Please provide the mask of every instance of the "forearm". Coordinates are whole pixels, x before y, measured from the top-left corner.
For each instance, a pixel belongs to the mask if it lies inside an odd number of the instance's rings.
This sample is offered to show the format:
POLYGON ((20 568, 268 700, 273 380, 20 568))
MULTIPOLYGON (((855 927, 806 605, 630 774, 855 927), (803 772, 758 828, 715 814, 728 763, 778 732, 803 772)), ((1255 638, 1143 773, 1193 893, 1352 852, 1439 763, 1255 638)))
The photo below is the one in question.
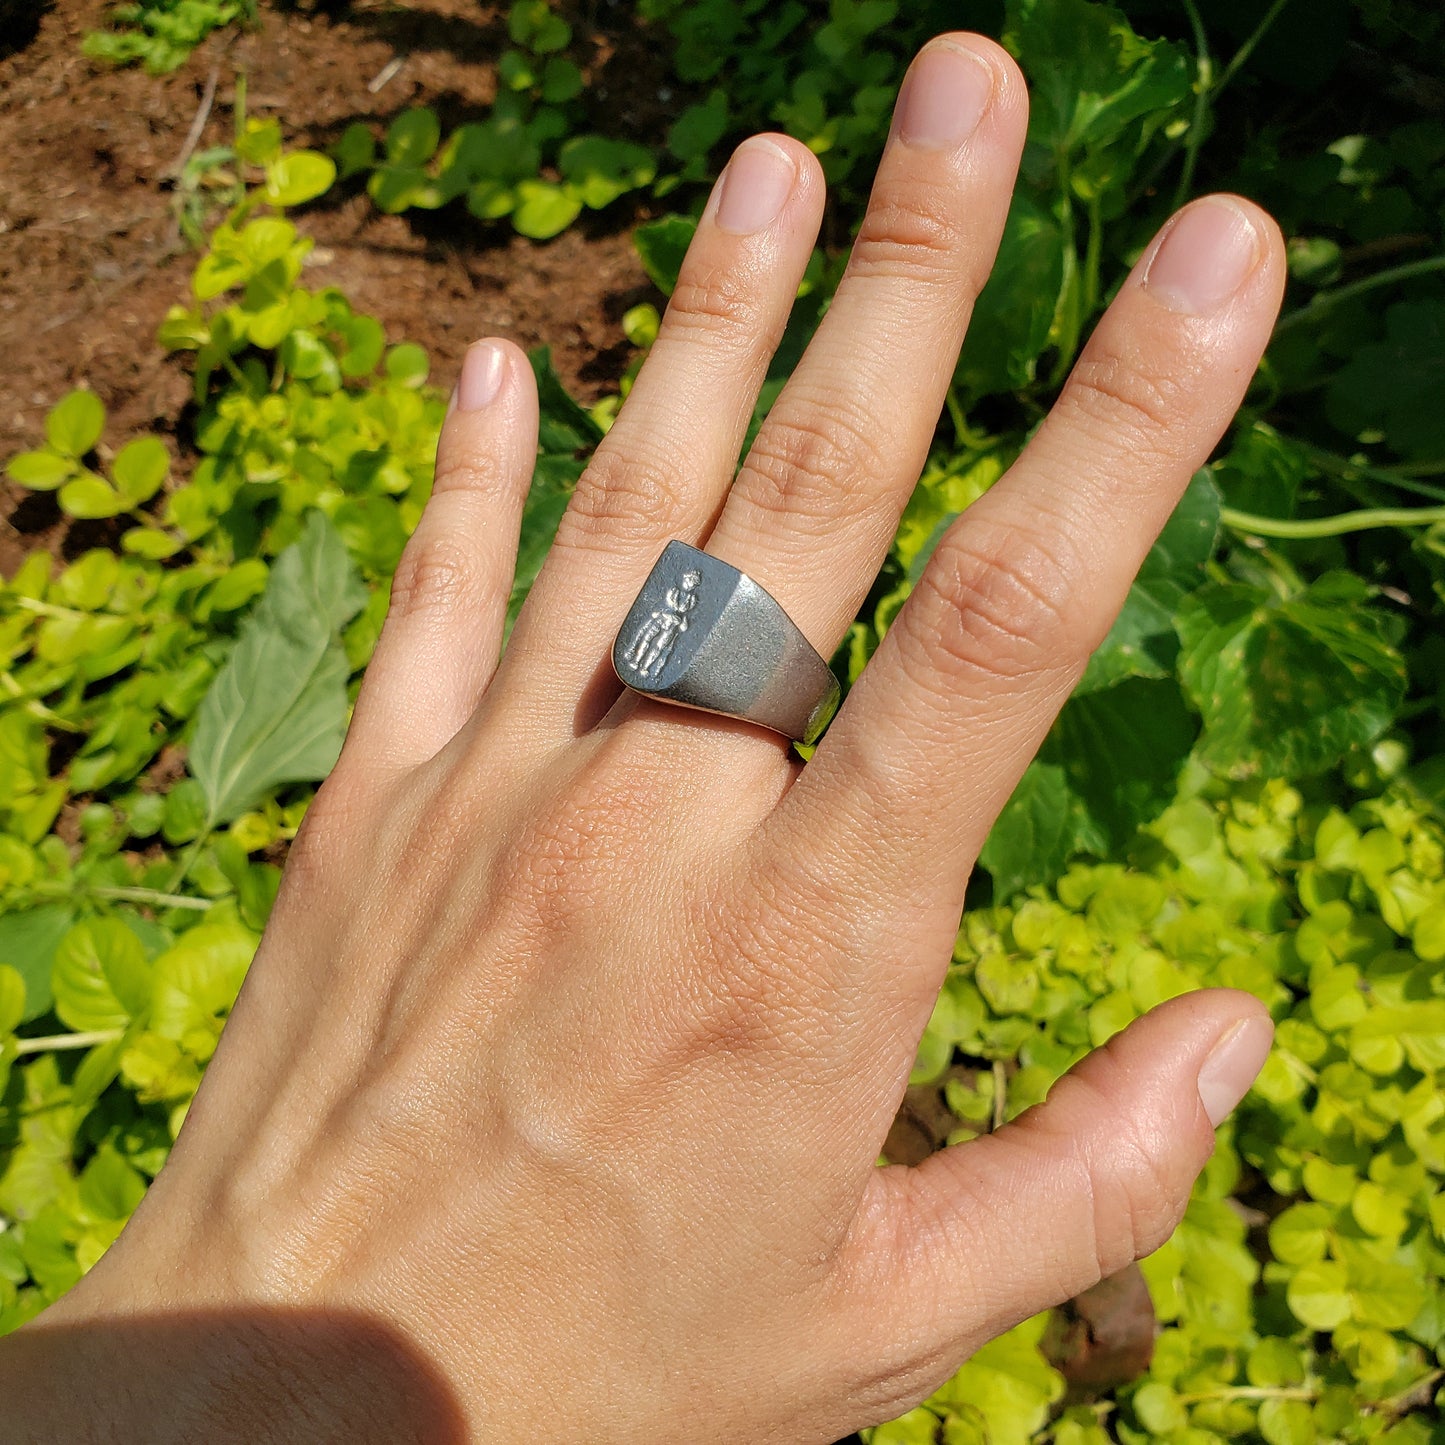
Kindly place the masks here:
POLYGON ((315 1441, 451 1443, 466 1438, 462 1417, 452 1393, 433 1366, 389 1327, 359 1315, 237 1307, 233 1310, 92 1317, 73 1307, 48 1314, 0 1342, 0 1400, 4 1401, 6 1439, 16 1445, 51 1445, 59 1439, 78 1445, 167 1445, 204 1440, 210 1445, 315 1445, 315 1441))

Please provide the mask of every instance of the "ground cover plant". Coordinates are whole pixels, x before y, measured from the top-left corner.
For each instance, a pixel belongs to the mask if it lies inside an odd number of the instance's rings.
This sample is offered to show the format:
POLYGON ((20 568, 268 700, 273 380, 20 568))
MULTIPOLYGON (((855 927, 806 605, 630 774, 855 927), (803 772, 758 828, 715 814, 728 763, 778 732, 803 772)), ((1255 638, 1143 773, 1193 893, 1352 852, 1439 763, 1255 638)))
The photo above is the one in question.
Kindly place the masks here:
MULTIPOLYGON (((1293 283, 1284 320, 1236 425, 1155 546, 1121 616, 987 843, 949 976, 918 1058, 913 1097, 935 1103, 939 1142, 991 1129, 1036 1101, 1071 1062, 1153 1004, 1200 983, 1249 988, 1279 1022, 1277 1053, 1221 1141, 1177 1236, 1146 1264, 1146 1348, 1125 1367, 1090 1372, 1063 1317, 1037 1318, 985 1349, 922 1409, 871 1432, 872 1445, 1053 1439, 1061 1445, 1213 1440, 1438 1442, 1445 1343, 1445 971, 1445 753, 1441 730, 1445 580, 1445 374, 1445 123, 1402 86, 1445 41, 1433 7, 1341 3, 1109 8, 1089 0, 1012 0, 1002 14, 864 0, 826 4, 647 0, 636 19, 670 55, 679 101, 664 135, 611 137, 589 128, 580 17, 526 1, 512 8, 494 109, 443 138, 436 115, 414 109, 339 137, 334 162, 385 209, 435 209, 542 238, 629 194, 667 209, 635 234, 648 274, 667 292, 708 181, 741 133, 780 124, 820 152, 835 206, 759 411, 770 403, 835 284, 906 58, 927 32, 964 22, 1001 32, 1035 86, 1030 145, 995 276, 981 299, 932 455, 878 582, 834 665, 855 679, 948 523, 999 477, 1049 403, 1111 290, 1172 204, 1203 187, 1235 186, 1272 207, 1289 235, 1293 283), (1333 80, 1358 49, 1398 83, 1345 105, 1333 80)), ((102 400, 86 390, 56 400, 42 446, 10 459, 9 476, 111 539, 64 561, 37 551, 0 591, 0 1326, 12 1329, 73 1283, 114 1238, 165 1157, 265 923, 287 841, 336 754, 401 547, 424 503, 444 401, 422 353, 330 290, 305 287, 306 204, 333 187, 332 158, 284 148, 279 125, 241 123, 232 157, 250 188, 210 235, 159 341, 189 360, 194 402, 174 450, 158 437, 108 435, 102 400)), ((574 479, 617 407, 573 402, 539 351, 544 427, 513 603, 521 603, 574 479)), ((639 305, 622 322, 639 357, 656 334, 656 308, 639 305)))

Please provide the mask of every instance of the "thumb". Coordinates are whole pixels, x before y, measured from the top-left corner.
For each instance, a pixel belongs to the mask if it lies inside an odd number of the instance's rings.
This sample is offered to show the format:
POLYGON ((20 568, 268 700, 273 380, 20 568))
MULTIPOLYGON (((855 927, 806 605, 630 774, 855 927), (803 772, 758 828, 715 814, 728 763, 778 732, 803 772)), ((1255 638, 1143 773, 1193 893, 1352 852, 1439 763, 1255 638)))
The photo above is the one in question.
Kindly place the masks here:
POLYGON ((920 1166, 878 1169, 853 1239, 859 1251, 852 1262, 872 1285, 871 1300, 889 1302, 888 1321, 873 1318, 870 1339, 907 1374, 937 1374, 940 1384, 972 1350, 1021 1320, 1071 1297, 1165 1243, 1184 1212, 1194 1180, 1212 1153, 1213 1129, 1242 1098, 1268 1055, 1274 1029, 1264 1006, 1250 994, 1222 989, 1191 993, 1160 1005, 1085 1058, 1057 1083, 1046 1100, 993 1134, 940 1151, 920 1166), (897 1358, 900 1340, 914 1359, 897 1358))

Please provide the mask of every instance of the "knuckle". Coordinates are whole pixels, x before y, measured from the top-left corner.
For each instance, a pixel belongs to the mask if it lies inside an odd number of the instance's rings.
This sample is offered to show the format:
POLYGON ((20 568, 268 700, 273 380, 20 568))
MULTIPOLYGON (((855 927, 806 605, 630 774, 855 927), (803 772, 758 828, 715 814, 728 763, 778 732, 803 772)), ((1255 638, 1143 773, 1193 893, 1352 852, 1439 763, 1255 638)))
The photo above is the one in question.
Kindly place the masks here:
POLYGON ((830 531, 840 512, 846 508, 852 517, 885 490, 884 482, 896 470, 885 459, 871 429, 872 420, 836 397, 824 407, 772 414, 748 455, 741 486, 750 503, 769 516, 786 518, 790 527, 815 528, 820 532, 830 531))
POLYGON ((1072 663, 1074 650, 1068 603, 1079 567, 1062 536, 1045 541, 1037 532, 962 524, 943 540, 916 589, 923 594, 903 610, 903 660, 921 684, 941 677, 952 691, 962 674, 1007 683, 1055 673, 1072 663))
MULTIPOLYGON (((1162 1246, 1177 1225, 1187 1204, 1188 1188, 1170 1167, 1171 1143, 1156 1125, 1145 1124, 1119 1108, 1118 1099, 1129 1089, 1111 1050, 1107 1046, 1090 1057, 1087 1067, 1066 1076, 1074 1167, 1087 1208, 1096 1278, 1104 1279, 1162 1246), (1110 1118, 1111 1126, 1104 1150, 1095 1148, 1088 1129, 1079 1129, 1072 1120, 1110 1118)), ((1050 1111, 1046 1106, 1023 1117, 1045 1123, 1050 1111)))
POLYGON ((1136 358, 1095 345, 1077 362, 1058 405, 1067 413, 1071 411, 1103 423, 1137 449, 1159 451, 1160 439, 1178 422, 1188 406, 1193 388, 1172 375, 1168 367, 1147 368, 1136 358))
POLYGON ((463 531, 423 528, 416 533, 405 548, 393 578, 390 602, 390 617, 395 620, 465 610, 472 602, 479 601, 481 566, 474 546, 463 531))
POLYGON ((579 481, 556 538, 561 547, 580 545, 631 554, 640 546, 650 546, 659 536, 672 534, 680 515, 679 469, 650 456, 602 445, 579 481))
POLYGON ((947 187, 922 188, 915 185, 897 185, 882 190, 869 205, 855 243, 848 270, 855 276, 880 276, 932 284, 941 283, 955 284, 966 253, 959 218, 950 204, 955 198, 947 187))
POLYGON ((471 456, 447 456, 444 451, 438 458, 434 474, 432 493, 434 497, 451 492, 475 494, 487 496, 498 494, 504 489, 495 458, 471 456))
POLYGON ((756 288, 748 277, 725 267, 689 268, 685 267, 667 307, 665 326, 676 331, 704 330, 710 337, 721 335, 724 339, 754 345, 759 339, 760 315, 756 288))

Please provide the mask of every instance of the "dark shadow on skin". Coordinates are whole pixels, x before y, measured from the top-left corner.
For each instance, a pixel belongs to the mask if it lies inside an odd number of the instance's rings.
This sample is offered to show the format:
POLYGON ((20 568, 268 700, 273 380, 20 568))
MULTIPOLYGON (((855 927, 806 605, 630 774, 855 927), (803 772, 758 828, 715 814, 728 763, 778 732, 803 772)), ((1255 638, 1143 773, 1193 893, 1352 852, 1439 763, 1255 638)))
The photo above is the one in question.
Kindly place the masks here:
POLYGON ((321 1441, 357 1445, 459 1445, 468 1438, 460 1403, 434 1364, 390 1325, 358 1313, 246 1308, 232 1310, 118 1317, 91 1322, 46 1324, 44 1317, 0 1342, 0 1433, 7 1445, 51 1445, 60 1441, 137 1445, 321 1445, 321 1441))

